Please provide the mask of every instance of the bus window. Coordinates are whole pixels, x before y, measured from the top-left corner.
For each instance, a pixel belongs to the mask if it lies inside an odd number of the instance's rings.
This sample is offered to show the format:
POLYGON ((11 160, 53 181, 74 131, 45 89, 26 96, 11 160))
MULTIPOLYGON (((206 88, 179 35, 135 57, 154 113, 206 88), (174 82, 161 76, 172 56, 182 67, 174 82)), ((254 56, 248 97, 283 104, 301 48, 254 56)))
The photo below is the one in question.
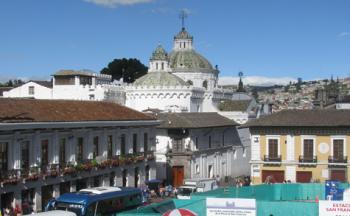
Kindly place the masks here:
POLYGON ((86 212, 86 216, 94 216, 95 214, 96 203, 95 202, 91 204, 90 204, 87 209, 86 212))

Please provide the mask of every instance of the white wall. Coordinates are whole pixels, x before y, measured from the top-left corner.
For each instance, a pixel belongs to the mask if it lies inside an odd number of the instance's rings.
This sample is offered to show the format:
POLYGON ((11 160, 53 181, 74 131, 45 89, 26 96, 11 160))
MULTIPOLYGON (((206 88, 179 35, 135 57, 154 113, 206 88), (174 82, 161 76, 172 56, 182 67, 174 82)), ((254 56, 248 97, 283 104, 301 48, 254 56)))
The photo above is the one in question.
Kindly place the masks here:
POLYGON ((149 108, 155 108, 165 110, 169 107, 178 106, 179 110, 183 110, 183 112, 187 112, 191 110, 192 97, 193 93, 191 89, 186 87, 171 87, 167 88, 159 87, 144 88, 140 87, 128 87, 126 91, 127 91, 126 98, 126 106, 130 107, 139 111, 145 110, 149 108))
POLYGON ((38 99, 51 99, 52 97, 52 89, 38 84, 30 81, 30 82, 24 84, 18 87, 12 89, 8 91, 3 92, 3 97, 18 98, 28 97, 38 99), (29 94, 29 87, 34 87, 34 94, 29 94))

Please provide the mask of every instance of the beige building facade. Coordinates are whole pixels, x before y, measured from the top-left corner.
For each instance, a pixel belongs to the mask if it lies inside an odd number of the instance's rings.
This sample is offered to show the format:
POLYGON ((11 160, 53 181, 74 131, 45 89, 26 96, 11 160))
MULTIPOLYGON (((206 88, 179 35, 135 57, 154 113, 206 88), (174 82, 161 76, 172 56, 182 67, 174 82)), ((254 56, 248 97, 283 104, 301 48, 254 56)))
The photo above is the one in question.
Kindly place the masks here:
POLYGON ((306 183, 309 182, 323 182, 330 179, 344 182, 348 182, 350 178, 348 171, 349 166, 348 159, 350 152, 350 128, 349 111, 331 110, 286 110, 251 122, 245 125, 250 128, 251 138, 251 170, 252 182, 255 184, 272 182, 281 182, 285 181, 306 183))

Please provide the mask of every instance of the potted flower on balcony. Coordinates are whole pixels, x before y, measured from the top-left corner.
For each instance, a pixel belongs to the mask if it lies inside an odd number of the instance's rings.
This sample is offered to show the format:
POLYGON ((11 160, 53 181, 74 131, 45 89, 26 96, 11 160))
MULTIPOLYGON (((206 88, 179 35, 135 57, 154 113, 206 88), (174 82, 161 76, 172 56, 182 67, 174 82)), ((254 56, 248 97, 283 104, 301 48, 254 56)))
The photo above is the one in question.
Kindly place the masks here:
POLYGON ((112 161, 109 159, 103 161, 99 164, 99 168, 104 169, 107 167, 111 166, 112 161))
POLYGON ((119 162, 118 158, 112 158, 111 161, 111 166, 115 167, 119 166, 119 162))
POLYGON ((139 162, 145 161, 143 160, 145 159, 144 155, 137 155, 136 157, 136 161, 139 162))
POLYGON ((1 182, 2 187, 3 186, 8 185, 16 185, 18 183, 19 179, 18 180, 17 176, 10 176, 8 177, 1 182))
POLYGON ((77 169, 75 169, 77 168, 70 165, 67 165, 63 170, 63 175, 69 175, 75 173, 77 169))
POLYGON ((147 154, 147 159, 148 161, 152 160, 156 159, 155 158, 154 154, 147 154))
POLYGON ((98 160, 94 159, 93 160, 92 159, 90 163, 87 163, 91 166, 90 170, 93 168, 97 169, 98 167, 99 169, 100 165, 97 161, 98 160))
POLYGON ((126 165, 127 164, 130 164, 134 162, 134 158, 133 155, 128 155, 125 160, 126 165))
POLYGON ((124 155, 120 155, 119 158, 119 165, 124 165, 126 162, 126 157, 124 155))
POLYGON ((39 172, 39 168, 36 166, 32 167, 31 167, 29 171, 29 173, 24 173, 27 174, 24 179, 26 181, 34 181, 38 180, 40 175, 39 172))

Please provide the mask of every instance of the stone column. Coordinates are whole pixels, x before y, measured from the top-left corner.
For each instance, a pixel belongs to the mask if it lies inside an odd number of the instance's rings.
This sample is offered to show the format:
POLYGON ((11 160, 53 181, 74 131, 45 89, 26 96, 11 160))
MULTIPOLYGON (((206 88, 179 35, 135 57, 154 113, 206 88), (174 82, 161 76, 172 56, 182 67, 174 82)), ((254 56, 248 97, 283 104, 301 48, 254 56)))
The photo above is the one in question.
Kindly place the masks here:
POLYGON ((72 181, 71 180, 70 188, 70 192, 76 192, 76 180, 72 181))
POLYGON ((60 185, 58 184, 54 185, 53 186, 53 197, 56 198, 60 196, 60 185))
POLYGON ((34 206, 34 211, 39 212, 42 210, 42 192, 41 187, 36 187, 38 188, 35 188, 34 206))

